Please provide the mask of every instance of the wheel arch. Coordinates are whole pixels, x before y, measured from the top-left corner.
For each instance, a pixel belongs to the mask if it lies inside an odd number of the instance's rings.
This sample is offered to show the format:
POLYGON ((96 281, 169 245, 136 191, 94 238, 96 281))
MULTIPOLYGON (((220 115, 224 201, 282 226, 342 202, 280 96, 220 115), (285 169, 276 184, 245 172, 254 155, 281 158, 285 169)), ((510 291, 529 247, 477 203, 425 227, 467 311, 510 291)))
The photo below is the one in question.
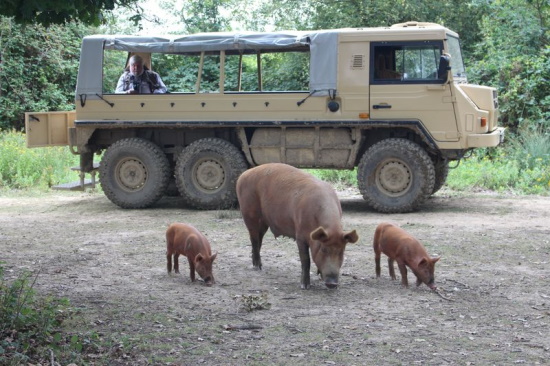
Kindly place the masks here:
POLYGON ((421 122, 417 121, 377 121, 362 129, 362 144, 356 156, 356 167, 363 155, 370 147, 383 140, 393 138, 402 138, 414 142, 420 146, 431 156, 436 157, 441 154, 434 139, 424 127, 421 122))

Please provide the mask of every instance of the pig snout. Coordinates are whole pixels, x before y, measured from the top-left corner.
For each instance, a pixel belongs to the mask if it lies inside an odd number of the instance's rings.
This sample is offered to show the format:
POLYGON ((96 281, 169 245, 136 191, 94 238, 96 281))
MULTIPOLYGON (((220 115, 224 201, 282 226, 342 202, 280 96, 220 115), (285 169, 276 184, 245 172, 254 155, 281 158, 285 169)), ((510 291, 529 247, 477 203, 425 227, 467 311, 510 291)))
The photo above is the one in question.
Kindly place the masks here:
POLYGON ((330 289, 334 289, 338 287, 338 276, 337 274, 335 275, 326 275, 322 276, 325 282, 326 287, 330 289))

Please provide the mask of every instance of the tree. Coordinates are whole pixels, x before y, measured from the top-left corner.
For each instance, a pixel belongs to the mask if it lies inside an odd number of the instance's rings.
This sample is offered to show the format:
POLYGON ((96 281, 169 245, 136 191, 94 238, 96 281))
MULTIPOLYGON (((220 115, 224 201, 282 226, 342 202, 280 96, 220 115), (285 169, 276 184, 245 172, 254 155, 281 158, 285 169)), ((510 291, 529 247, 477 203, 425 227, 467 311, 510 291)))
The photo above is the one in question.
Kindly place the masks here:
POLYGON ((63 26, 59 25, 53 25, 47 28, 39 25, 30 25, 24 26, 17 24, 10 18, 0 16, 0 51, 2 56, 0 64, 0 129, 7 129, 11 128, 22 129, 23 113, 27 111, 70 110, 74 108, 74 93, 79 59, 81 38, 90 31, 80 23, 71 22, 63 26))
MULTIPOLYGON (((13 18, 17 23, 24 24, 40 24, 46 26, 53 24, 62 24, 67 23, 73 20, 79 20, 84 23, 98 25, 104 21, 104 11, 110 11, 119 6, 131 8, 138 0, 74 0, 70 1, 64 0, 42 0, 38 1, 16 0, 3 0, 0 4, 0 15, 13 18)), ((141 12, 138 10, 134 20, 138 22, 141 17, 141 12)))
POLYGON ((548 42, 549 36, 547 26, 550 7, 540 1, 528 0, 496 0, 490 4, 481 21, 482 39, 476 46, 476 51, 473 55, 476 59, 469 71, 469 77, 474 82, 498 87, 501 122, 515 132, 522 130, 541 130, 548 131, 550 127, 550 69, 550 50, 548 42))

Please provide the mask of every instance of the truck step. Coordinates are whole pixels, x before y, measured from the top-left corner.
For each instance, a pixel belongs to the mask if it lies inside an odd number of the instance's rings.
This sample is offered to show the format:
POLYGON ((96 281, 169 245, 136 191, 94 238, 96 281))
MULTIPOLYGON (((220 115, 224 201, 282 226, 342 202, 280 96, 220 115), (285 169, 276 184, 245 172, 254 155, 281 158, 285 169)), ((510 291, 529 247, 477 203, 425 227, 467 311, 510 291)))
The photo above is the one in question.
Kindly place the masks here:
POLYGON ((80 179, 79 181, 61 184, 52 187, 52 189, 57 190, 82 191, 83 191, 87 188, 95 188, 96 184, 96 175, 99 169, 99 163, 93 163, 93 169, 88 173, 91 175, 91 179, 85 179, 85 173, 81 171, 79 166, 73 167, 72 166, 71 170, 79 172, 80 179))
POLYGON ((96 183, 91 179, 86 179, 83 183, 80 181, 73 182, 61 184, 52 187, 53 190, 59 190, 78 191, 83 191, 87 188, 94 188, 96 183))

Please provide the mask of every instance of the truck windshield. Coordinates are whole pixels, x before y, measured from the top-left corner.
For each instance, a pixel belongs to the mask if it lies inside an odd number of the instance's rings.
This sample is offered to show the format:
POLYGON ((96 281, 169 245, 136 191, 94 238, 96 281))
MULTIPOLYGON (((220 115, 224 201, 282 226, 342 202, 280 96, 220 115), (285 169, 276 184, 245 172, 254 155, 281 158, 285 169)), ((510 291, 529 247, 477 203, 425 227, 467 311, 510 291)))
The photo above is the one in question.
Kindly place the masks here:
POLYGON ((447 35, 447 43, 451 57, 451 68, 454 80, 460 82, 467 82, 467 76, 465 71, 459 39, 450 35, 447 35))

